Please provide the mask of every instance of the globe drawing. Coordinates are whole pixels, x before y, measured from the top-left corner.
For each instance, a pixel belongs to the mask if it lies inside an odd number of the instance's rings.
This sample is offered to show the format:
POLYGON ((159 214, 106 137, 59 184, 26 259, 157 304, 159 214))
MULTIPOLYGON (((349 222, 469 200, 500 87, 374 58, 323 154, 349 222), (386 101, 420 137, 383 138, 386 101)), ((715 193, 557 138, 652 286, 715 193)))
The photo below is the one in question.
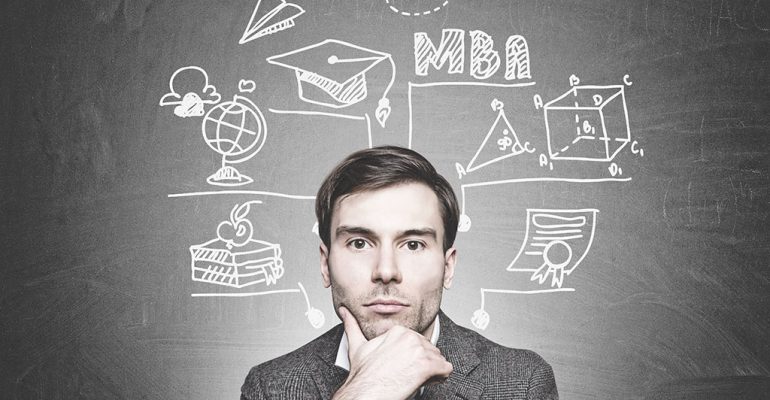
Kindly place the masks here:
POLYGON ((237 164, 249 159, 259 152, 264 144, 267 132, 264 116, 256 105, 246 97, 235 95, 232 101, 223 102, 212 108, 206 114, 202 123, 202 133, 207 145, 213 150, 222 156, 222 167, 215 173, 207 178, 208 183, 221 186, 235 186, 247 184, 253 181, 250 177, 242 174, 235 168, 229 164, 237 164))

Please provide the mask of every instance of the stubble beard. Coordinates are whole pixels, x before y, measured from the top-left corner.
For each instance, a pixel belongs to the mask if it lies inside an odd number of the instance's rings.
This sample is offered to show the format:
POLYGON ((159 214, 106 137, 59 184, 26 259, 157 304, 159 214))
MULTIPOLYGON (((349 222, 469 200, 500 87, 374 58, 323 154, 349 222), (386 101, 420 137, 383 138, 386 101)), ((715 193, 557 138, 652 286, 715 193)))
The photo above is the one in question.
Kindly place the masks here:
POLYGON ((399 325, 423 334, 433 322, 439 310, 444 286, 440 285, 436 288, 424 293, 420 300, 403 297, 394 286, 386 284, 379 285, 369 293, 356 297, 352 297, 331 278, 331 283, 333 304, 336 311, 341 306, 345 306, 355 317, 364 336, 369 340, 381 335, 394 326, 399 325), (392 316, 384 316, 374 319, 364 315, 364 304, 378 297, 395 298, 408 301, 410 306, 405 312, 392 316))

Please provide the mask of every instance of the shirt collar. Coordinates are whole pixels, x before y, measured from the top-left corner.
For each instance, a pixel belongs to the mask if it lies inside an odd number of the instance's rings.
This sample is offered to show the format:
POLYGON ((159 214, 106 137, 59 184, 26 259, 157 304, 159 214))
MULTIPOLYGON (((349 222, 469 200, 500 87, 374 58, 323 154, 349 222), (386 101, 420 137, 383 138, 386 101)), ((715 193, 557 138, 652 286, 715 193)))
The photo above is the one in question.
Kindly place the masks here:
MULTIPOLYGON (((345 332, 343 332, 338 349, 336 358, 335 365, 344 369, 349 372, 350 369, 350 362, 348 356, 348 340, 347 336, 345 332)), ((435 346, 438 340, 440 332, 440 326, 438 313, 435 318, 433 331, 431 337, 430 342, 435 346)))

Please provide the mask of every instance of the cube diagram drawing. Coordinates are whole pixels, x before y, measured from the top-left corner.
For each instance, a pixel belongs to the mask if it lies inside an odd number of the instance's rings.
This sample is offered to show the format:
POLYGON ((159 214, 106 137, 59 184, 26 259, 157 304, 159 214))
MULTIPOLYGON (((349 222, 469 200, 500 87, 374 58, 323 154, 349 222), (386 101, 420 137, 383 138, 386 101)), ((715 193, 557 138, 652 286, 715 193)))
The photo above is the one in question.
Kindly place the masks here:
POLYGON ((561 96, 545 104, 544 109, 549 155, 551 159, 611 162, 630 140, 630 133, 623 85, 615 86, 575 86, 561 96))

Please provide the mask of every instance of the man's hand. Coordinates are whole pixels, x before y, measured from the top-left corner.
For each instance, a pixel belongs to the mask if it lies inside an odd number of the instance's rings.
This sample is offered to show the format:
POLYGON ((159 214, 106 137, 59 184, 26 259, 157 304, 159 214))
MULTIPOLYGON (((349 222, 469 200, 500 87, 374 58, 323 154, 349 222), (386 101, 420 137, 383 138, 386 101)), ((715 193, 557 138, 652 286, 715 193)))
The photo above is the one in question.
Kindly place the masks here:
POLYGON ((332 398, 337 399, 407 399, 429 380, 442 380, 447 378, 453 370, 452 365, 441 355, 440 351, 423 336, 415 331, 398 325, 393 327, 383 334, 369 341, 365 338, 354 316, 344 307, 340 307, 339 312, 343 322, 349 345, 350 372, 346 381, 332 398))

